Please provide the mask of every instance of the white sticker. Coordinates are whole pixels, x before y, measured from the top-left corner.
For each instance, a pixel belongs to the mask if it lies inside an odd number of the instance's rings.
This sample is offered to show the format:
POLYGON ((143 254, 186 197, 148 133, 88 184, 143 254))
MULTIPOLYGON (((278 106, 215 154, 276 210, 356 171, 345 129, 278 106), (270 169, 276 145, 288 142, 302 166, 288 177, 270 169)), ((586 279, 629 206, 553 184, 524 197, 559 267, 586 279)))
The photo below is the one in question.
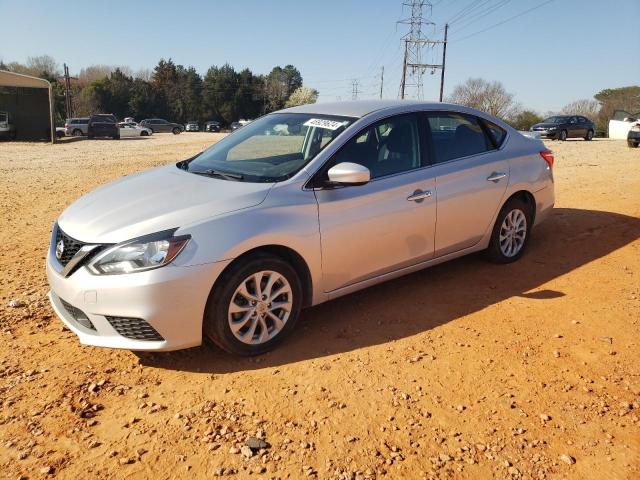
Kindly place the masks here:
POLYGON ((315 127, 332 130, 336 130, 344 125, 345 122, 336 121, 323 119, 311 119, 304 123, 304 126, 315 127))

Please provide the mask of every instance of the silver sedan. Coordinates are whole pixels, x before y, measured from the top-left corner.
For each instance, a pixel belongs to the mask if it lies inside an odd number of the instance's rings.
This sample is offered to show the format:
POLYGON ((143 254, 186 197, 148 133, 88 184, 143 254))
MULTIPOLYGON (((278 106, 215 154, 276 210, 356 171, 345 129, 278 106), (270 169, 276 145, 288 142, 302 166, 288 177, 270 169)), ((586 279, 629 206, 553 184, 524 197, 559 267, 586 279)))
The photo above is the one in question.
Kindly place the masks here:
POLYGON ((402 101, 377 101, 306 105, 269 114, 243 127, 193 158, 116 181, 82 197, 63 212, 53 230, 47 265, 53 309, 84 344, 138 350, 172 350, 200 345, 205 337, 229 352, 245 355, 259 354, 273 348, 292 331, 303 309, 381 282, 473 252, 484 251, 489 260, 499 263, 513 262, 524 254, 533 227, 547 216, 554 205, 553 156, 538 139, 527 138, 498 119, 478 111, 455 105, 402 101))

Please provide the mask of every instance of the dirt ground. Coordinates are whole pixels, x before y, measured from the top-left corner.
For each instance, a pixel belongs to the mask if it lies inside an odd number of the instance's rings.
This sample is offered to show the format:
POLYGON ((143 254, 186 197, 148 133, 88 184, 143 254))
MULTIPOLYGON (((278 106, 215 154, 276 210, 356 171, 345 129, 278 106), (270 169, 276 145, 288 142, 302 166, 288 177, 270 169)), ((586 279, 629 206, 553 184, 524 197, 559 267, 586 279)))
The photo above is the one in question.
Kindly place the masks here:
POLYGON ((479 256, 470 256, 395 280, 305 311, 296 333, 275 352, 253 359, 237 358, 209 346, 166 354, 140 354, 81 346, 73 334, 64 329, 48 305, 44 262, 52 224, 63 208, 83 193, 123 175, 191 156, 218 138, 220 134, 188 133, 127 140, 68 141, 61 145, 0 143, 0 476, 8 478, 209 478, 220 474, 234 478, 498 478, 638 479, 640 468, 640 150, 627 149, 625 142, 604 140, 548 142, 556 154, 556 210, 534 233, 529 251, 518 263, 505 266, 489 265, 479 256), (258 451, 242 449, 247 436, 263 437, 269 447, 258 451), (8 305, 14 299, 23 305, 14 309, 8 305))

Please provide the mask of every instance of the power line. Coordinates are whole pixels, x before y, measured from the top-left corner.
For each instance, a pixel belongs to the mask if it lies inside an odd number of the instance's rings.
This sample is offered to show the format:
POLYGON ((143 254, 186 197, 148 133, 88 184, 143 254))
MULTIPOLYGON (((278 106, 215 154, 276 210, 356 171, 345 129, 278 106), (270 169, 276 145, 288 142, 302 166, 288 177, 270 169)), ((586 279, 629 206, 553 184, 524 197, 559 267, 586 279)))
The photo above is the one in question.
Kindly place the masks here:
POLYGON ((461 41, 465 40, 474 36, 485 32, 494 28, 502 25, 512 20, 520 17, 530 12, 538 9, 554 1, 555 0, 548 0, 540 4, 524 11, 518 14, 512 16, 502 21, 488 27, 484 29, 480 30, 458 39, 454 39, 453 43, 457 43, 461 41))
POLYGON ((356 100, 358 99, 359 89, 359 82, 357 79, 353 79, 355 80, 352 80, 352 100, 356 100))

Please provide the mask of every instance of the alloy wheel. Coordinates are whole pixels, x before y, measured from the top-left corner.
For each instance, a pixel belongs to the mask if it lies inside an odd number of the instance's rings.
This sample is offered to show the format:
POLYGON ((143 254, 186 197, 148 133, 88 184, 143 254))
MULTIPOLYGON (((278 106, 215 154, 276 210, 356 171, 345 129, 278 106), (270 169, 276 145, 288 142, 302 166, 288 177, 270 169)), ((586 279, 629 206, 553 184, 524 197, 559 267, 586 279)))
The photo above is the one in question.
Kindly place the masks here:
POLYGON ((273 271, 260 271, 243 280, 232 295, 228 310, 228 323, 231 331, 236 338, 246 344, 256 345, 264 343, 272 339, 281 332, 290 316, 293 304, 293 291, 287 279, 280 273, 273 271))
POLYGON ((510 258, 516 256, 522 249, 524 245, 527 233, 527 221, 526 216, 522 210, 518 209, 513 209, 505 217, 500 228, 499 243, 500 241, 500 249, 503 255, 510 258))

